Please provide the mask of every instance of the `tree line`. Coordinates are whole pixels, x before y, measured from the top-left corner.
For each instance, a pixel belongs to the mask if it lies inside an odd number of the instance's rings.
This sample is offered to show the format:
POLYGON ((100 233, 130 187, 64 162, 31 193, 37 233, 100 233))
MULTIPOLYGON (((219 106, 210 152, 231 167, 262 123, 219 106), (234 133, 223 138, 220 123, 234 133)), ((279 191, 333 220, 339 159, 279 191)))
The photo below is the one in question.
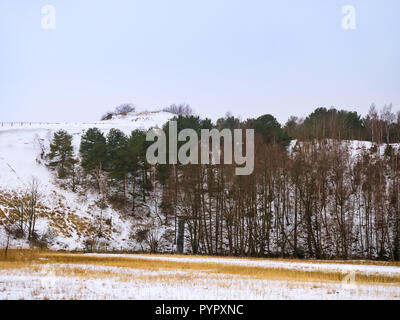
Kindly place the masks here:
MULTIPOLYGON (((49 166, 57 170, 59 178, 67 181, 73 190, 77 185, 96 189, 102 202, 137 218, 140 206, 145 205, 150 197, 160 198, 157 208, 163 214, 156 217, 175 232, 172 241, 176 244, 180 226, 185 225, 185 241, 187 250, 196 254, 311 258, 325 259, 336 258, 400 259, 400 153, 398 147, 387 144, 399 142, 400 116, 396 118, 386 106, 379 115, 373 107, 364 119, 356 113, 331 109, 318 108, 303 121, 291 117, 284 127, 270 114, 243 121, 229 115, 215 122, 192 115, 177 115, 178 130, 190 127, 198 132, 202 129, 255 129, 255 171, 249 176, 235 176, 235 165, 172 164, 148 166, 145 156, 148 145, 145 132, 135 129, 129 136, 114 128, 106 135, 96 128, 87 130, 81 140, 78 158, 73 153, 72 138, 65 130, 55 133, 50 149, 49 166), (349 140, 369 140, 358 149, 349 140)), ((163 127, 168 136, 168 123, 163 127)))
POLYGON ((363 117, 355 111, 338 110, 334 108, 329 109, 325 108, 318 108, 304 119, 300 119, 293 116, 289 118, 284 128, 288 135, 295 139, 308 140, 330 138, 328 139, 372 141, 379 144, 384 143, 395 143, 400 141, 400 112, 396 113, 392 112, 392 104, 384 106, 379 112, 374 104, 372 105, 367 115, 363 117))

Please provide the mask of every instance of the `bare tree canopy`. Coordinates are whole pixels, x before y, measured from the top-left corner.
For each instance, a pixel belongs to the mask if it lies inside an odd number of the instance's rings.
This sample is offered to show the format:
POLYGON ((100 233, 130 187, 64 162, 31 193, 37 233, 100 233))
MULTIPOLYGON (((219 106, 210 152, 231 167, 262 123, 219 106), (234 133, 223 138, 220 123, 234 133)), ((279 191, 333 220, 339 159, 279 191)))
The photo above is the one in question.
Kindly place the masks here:
POLYGON ((187 104, 180 104, 178 105, 174 104, 170 106, 163 109, 163 111, 168 112, 175 114, 179 116, 188 117, 193 115, 194 113, 191 107, 187 104))
POLYGON ((108 120, 112 119, 113 116, 117 115, 121 115, 125 116, 136 111, 136 107, 131 103, 125 103, 118 106, 113 110, 115 111, 109 111, 104 114, 101 119, 102 120, 108 120))

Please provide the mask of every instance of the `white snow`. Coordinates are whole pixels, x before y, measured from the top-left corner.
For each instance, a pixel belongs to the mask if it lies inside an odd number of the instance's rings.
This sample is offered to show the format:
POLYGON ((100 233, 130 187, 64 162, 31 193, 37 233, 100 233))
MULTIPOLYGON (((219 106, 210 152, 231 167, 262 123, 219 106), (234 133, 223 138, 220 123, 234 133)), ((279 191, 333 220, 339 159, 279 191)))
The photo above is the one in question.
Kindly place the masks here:
MULTIPOLYGON (((198 299, 202 300, 215 299, 326 299, 400 299, 399 285, 375 285, 331 283, 273 280, 262 280, 240 275, 231 275, 202 271, 194 272, 183 270, 146 270, 96 265, 74 264, 45 264, 38 270, 33 272, 29 269, 0 270, 0 299, 145 299, 198 299), (56 274, 62 269, 71 271, 70 277, 56 274), (90 272, 103 272, 105 276, 92 276, 90 272), (81 277, 77 275, 85 271, 87 276, 81 277)), ((225 263, 226 258, 216 259, 221 263, 225 263)), ((200 260, 196 258, 190 261, 200 260)))

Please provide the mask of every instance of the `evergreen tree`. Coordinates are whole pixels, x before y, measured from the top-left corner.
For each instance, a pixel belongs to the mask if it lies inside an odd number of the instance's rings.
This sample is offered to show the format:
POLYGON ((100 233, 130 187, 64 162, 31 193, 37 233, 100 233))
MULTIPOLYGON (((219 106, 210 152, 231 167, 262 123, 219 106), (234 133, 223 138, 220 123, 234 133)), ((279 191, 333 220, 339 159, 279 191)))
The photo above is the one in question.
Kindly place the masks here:
POLYGON ((128 140, 125 134, 121 131, 113 128, 110 131, 107 136, 107 167, 103 168, 110 173, 112 177, 119 180, 123 179, 128 172, 127 167, 127 152, 128 140))
POLYGON ((147 178, 147 174, 149 167, 146 158, 146 150, 149 144, 146 140, 146 135, 144 131, 138 130, 134 130, 131 134, 128 145, 127 160, 128 169, 132 178, 133 182, 133 200, 135 196, 135 192, 136 180, 138 180, 138 185, 140 188, 140 192, 142 196, 144 202, 146 198, 146 195, 151 188, 150 184, 147 178))
POLYGON ((76 161, 74 158, 72 142, 72 136, 62 129, 54 133, 53 139, 50 145, 50 152, 48 156, 50 160, 49 166, 58 169, 58 178, 62 179, 66 178, 69 174, 76 161))
POLYGON ((107 168, 107 155, 106 140, 102 132, 97 128, 89 128, 86 132, 82 137, 80 147, 80 152, 82 159, 81 165, 87 172, 91 171, 97 168, 107 168))
POLYGON ((255 132, 259 134, 263 137, 264 143, 271 143, 275 142, 283 146, 289 145, 290 139, 287 135, 286 131, 282 129, 280 124, 275 117, 269 114, 266 114, 261 116, 254 120, 250 119, 248 122, 249 125, 254 128, 255 132))

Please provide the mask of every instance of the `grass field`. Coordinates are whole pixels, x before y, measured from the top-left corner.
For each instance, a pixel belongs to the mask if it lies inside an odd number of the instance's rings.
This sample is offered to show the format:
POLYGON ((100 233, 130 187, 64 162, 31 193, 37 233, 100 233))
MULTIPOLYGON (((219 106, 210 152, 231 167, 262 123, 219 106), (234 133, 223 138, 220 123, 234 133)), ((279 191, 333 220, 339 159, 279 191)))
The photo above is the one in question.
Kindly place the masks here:
POLYGON ((166 255, 133 255, 85 254, 22 250, 9 250, 7 257, 0 256, 0 299, 400 299, 400 265, 396 263, 361 261, 326 261, 271 259, 259 259, 166 255))

